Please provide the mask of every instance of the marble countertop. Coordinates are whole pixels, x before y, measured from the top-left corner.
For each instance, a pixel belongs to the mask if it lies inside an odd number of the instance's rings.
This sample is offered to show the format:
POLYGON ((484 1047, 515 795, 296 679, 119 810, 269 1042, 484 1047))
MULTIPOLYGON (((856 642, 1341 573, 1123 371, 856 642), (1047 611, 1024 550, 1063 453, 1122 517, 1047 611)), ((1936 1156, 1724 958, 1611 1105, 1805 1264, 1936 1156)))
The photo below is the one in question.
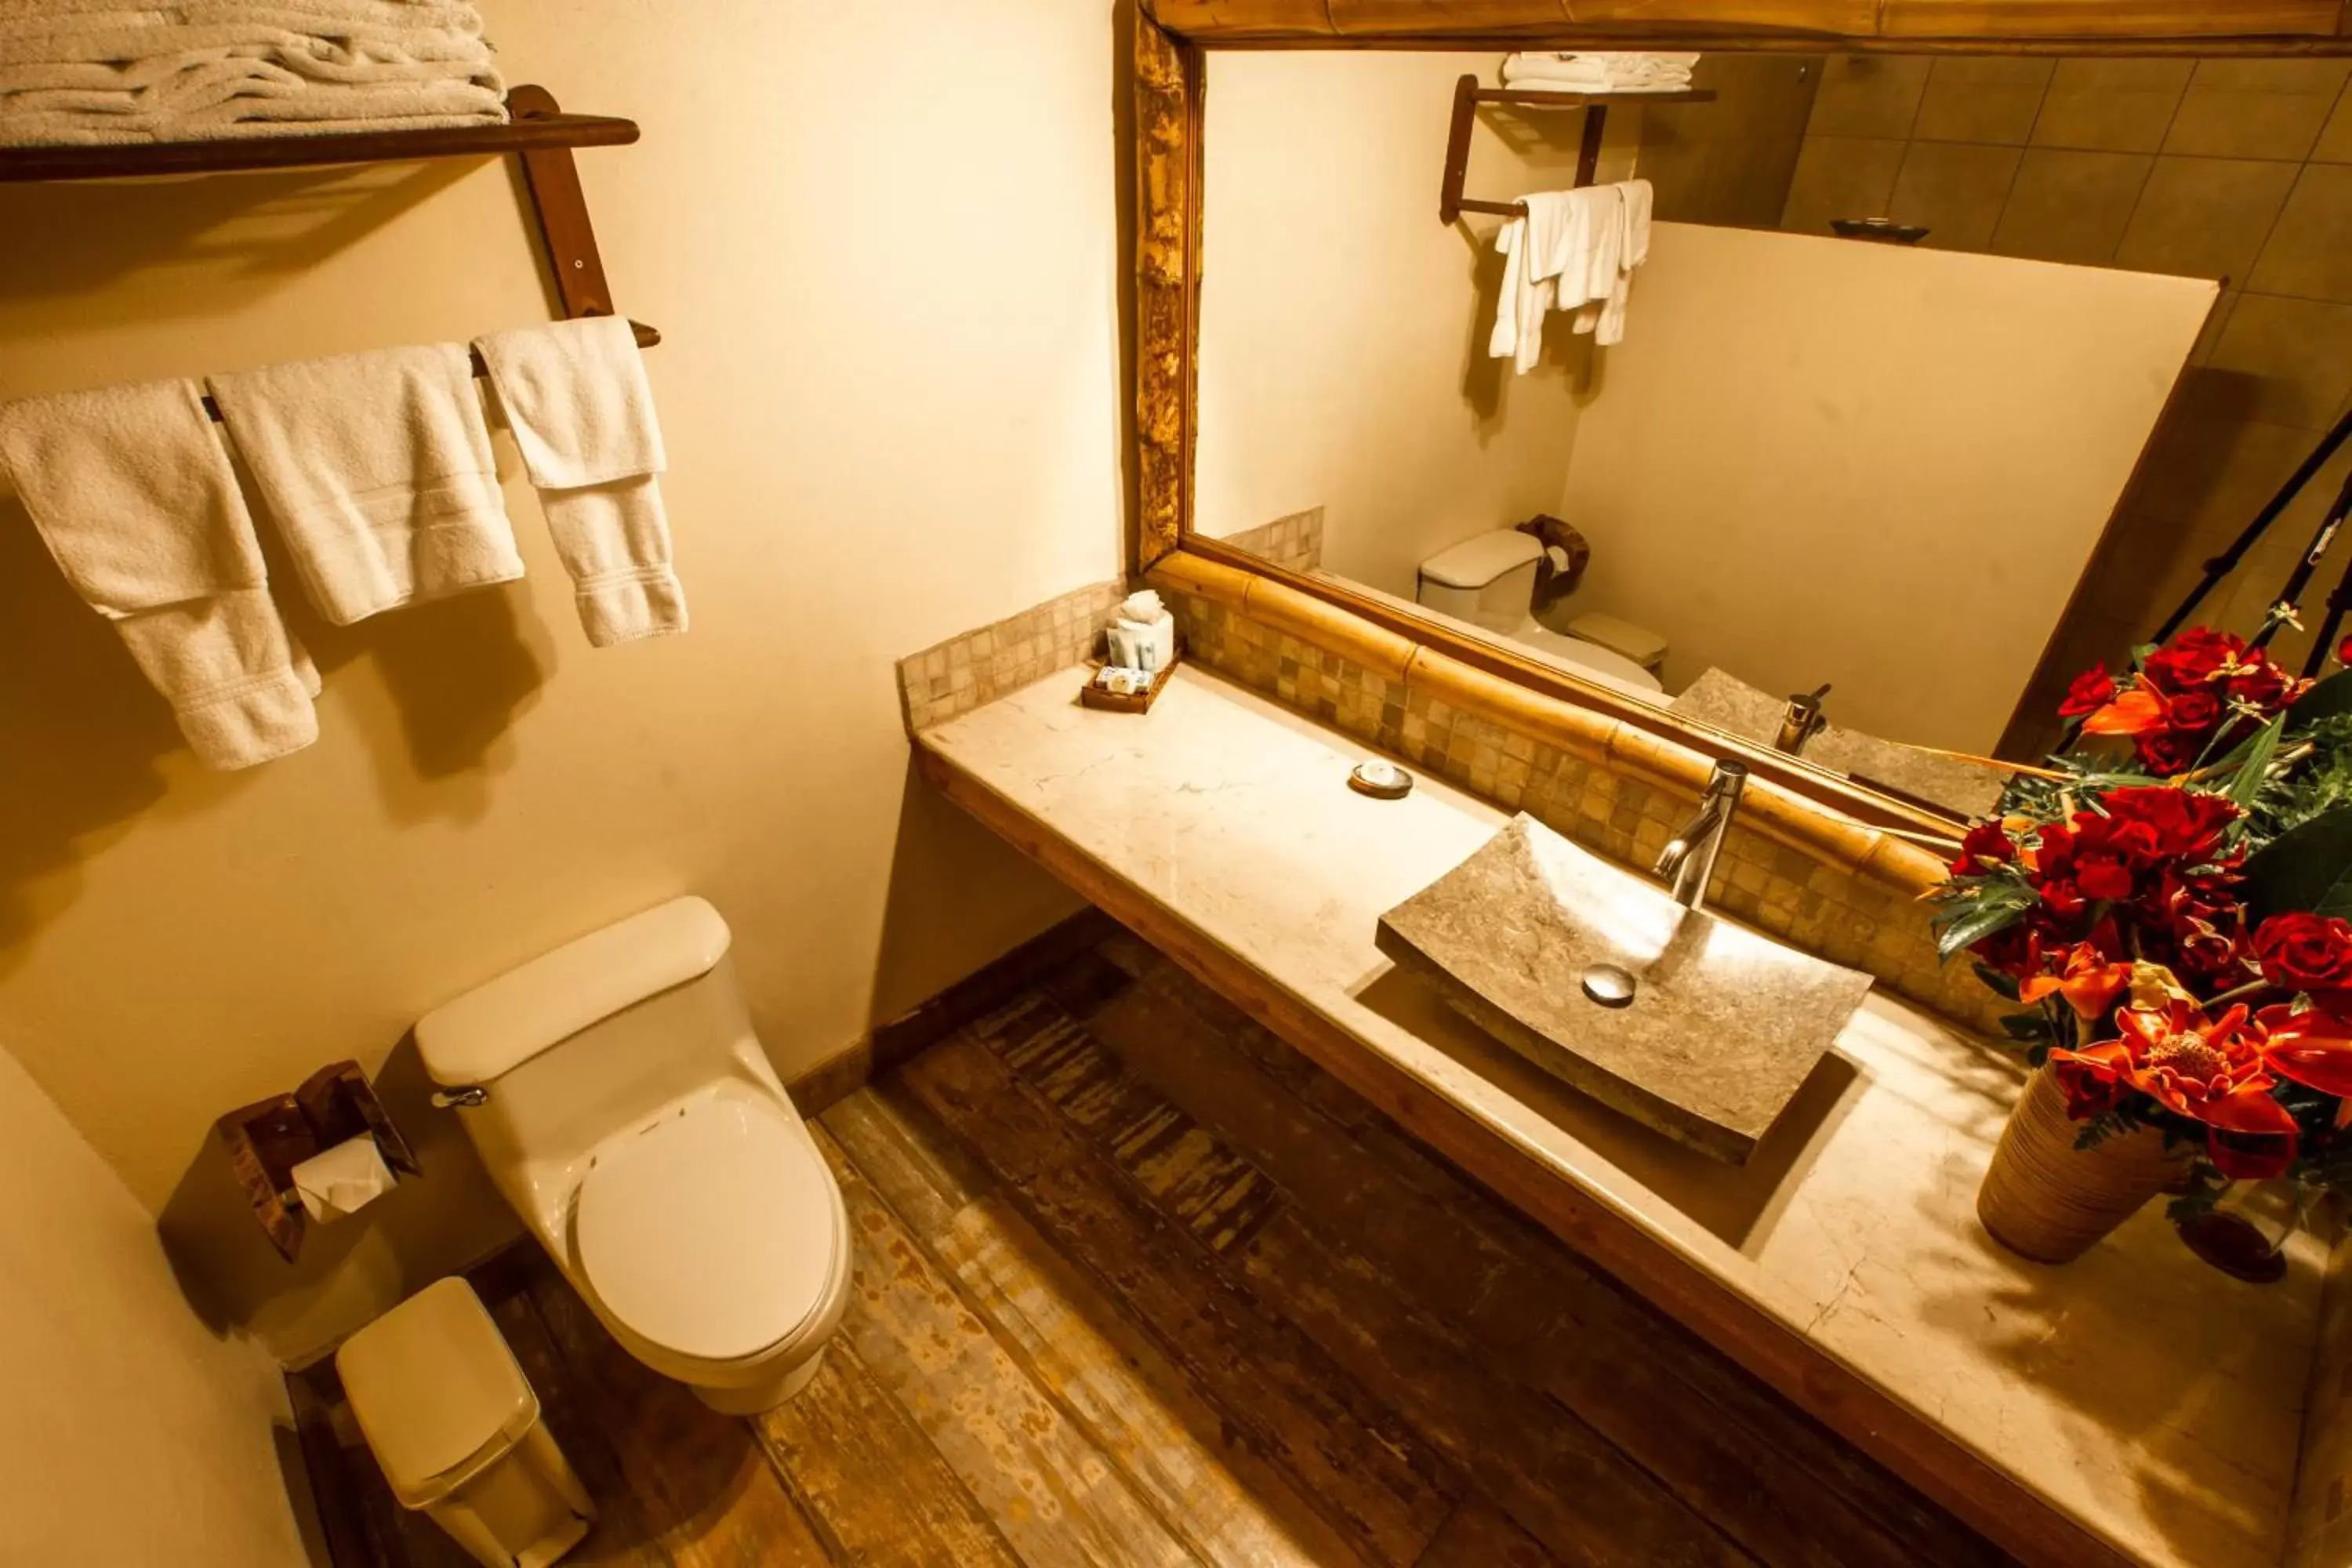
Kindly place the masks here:
POLYGON ((2322 1247, 2300 1237, 2285 1283, 2253 1289, 2191 1259, 2153 1205, 2078 1263, 2058 1269, 2024 1262, 1991 1243, 1974 1219, 1973 1196, 2023 1072, 2014 1055, 1875 991, 1748 1165, 1732 1169, 1640 1126, 1551 1079, 1469 1024, 1374 947, 1378 916, 1457 866, 1508 820, 1501 810, 1426 777, 1404 801, 1379 802, 1349 791, 1345 776, 1371 750, 1192 667, 1182 668, 1147 717, 1085 710, 1075 700, 1086 672, 1076 667, 919 735, 930 763, 1013 809, 1204 942, 1241 959, 1275 988, 1713 1281, 1717 1282, 2132 1560, 2215 1568, 2281 1562, 2319 1305, 2322 1247))

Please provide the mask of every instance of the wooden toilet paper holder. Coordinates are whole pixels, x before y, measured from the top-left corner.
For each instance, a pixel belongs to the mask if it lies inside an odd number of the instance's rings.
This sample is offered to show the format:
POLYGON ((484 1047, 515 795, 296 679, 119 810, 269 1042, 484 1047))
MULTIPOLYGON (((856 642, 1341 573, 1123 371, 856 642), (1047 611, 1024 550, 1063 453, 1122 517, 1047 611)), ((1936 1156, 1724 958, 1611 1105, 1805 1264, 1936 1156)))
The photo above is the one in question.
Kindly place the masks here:
POLYGON ((289 1263, 297 1258, 307 1226, 307 1216, 294 1188, 293 1167, 335 1145, 364 1134, 372 1137, 387 1166, 401 1174, 421 1175, 421 1167, 356 1062, 347 1060, 322 1067, 293 1091, 255 1102, 217 1119, 215 1129, 227 1152, 233 1174, 274 1247, 289 1263))

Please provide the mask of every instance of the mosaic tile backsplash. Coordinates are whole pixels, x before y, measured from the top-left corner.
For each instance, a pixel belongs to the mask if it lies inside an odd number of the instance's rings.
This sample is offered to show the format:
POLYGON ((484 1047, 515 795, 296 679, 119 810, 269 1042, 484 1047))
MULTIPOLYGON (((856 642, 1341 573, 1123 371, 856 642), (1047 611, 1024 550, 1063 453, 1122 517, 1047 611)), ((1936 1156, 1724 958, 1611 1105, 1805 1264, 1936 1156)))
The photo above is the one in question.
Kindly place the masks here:
POLYGON ((898 673, 904 716, 910 734, 965 713, 1059 670, 1100 655, 1103 633, 1129 590, 1124 580, 1115 579, 1074 591, 1002 621, 957 637, 898 661, 898 673))
POLYGON ((1302 573, 1318 569, 1322 561, 1324 532, 1324 509, 1318 506, 1226 537, 1223 542, 1274 564, 1302 573))
MULTIPOLYGON (((1227 605, 1161 584, 1161 595, 1176 616, 1187 657, 1509 810, 1525 810, 1556 831, 1619 863, 1645 870, 1690 812, 1687 801, 1391 681, 1341 656, 1314 647, 1227 605)), ((1923 909, 1911 900, 1737 826, 1724 843, 1712 900, 1723 910, 1832 962, 1868 971, 1897 993, 1970 1029, 1997 1036, 2003 1005, 1962 963, 1939 964, 1923 909)), ((1117 580, 1091 585, 902 659, 897 668, 909 733, 956 717, 1072 665, 1100 657, 1102 637, 1129 585, 1117 580)))

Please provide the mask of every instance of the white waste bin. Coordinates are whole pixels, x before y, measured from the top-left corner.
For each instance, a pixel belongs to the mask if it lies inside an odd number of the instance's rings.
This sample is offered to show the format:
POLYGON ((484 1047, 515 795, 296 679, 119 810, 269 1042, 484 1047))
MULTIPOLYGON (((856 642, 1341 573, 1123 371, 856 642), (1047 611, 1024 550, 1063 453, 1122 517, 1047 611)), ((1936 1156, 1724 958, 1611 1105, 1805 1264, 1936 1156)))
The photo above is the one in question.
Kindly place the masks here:
POLYGON ((337 1352, 336 1364, 351 1410, 401 1505, 424 1511, 488 1568, 548 1568, 584 1537, 595 1514, 592 1501, 542 1422, 537 1397, 479 1299, 465 1280, 453 1277, 437 1281, 355 1333, 337 1352))

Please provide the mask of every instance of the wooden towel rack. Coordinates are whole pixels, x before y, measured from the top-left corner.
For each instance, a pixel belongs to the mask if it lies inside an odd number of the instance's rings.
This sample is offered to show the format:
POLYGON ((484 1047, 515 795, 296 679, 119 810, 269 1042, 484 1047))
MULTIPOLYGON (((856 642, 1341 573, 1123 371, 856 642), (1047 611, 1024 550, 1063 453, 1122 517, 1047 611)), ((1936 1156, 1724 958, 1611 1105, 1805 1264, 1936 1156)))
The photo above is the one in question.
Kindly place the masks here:
POLYGON ((1688 103, 1714 101, 1717 94, 1709 89, 1657 92, 1567 92, 1481 87, 1475 74, 1464 74, 1456 82, 1441 194, 1440 220, 1451 226, 1465 211, 1519 217, 1525 211, 1523 203, 1486 201, 1464 197, 1475 110, 1481 102, 1588 110, 1582 124, 1575 185, 1581 188, 1594 183, 1610 105, 1616 102, 1652 103, 1688 103))
MULTIPOLYGON (((547 89, 527 84, 509 90, 509 122, 417 130, 97 146, 39 146, 0 149, 0 184, 85 180, 372 163, 463 156, 509 155, 519 158, 535 224, 566 320, 615 314, 572 153, 577 147, 634 144, 641 137, 637 123, 623 118, 564 113, 547 89)), ((641 348, 660 342, 658 331, 633 321, 631 327, 641 348)), ((478 354, 472 357, 475 374, 486 374, 478 354)), ((207 412, 219 418, 208 397, 207 412)))

